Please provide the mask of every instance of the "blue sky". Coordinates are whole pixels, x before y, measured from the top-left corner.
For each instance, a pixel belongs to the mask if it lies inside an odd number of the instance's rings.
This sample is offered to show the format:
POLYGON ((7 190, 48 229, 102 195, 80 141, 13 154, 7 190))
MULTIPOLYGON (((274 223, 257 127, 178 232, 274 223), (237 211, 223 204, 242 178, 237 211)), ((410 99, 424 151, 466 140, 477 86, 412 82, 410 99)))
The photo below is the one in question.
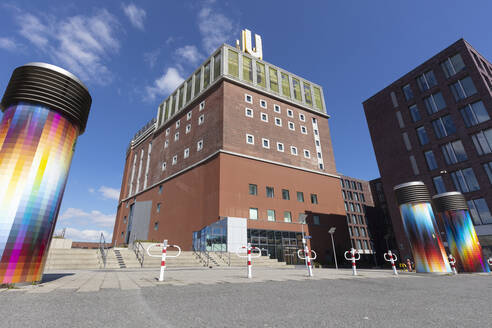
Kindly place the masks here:
POLYGON ((300 1, 145 1, 131 2, 109 1, 17 1, 4 1, 0 8, 3 23, 0 33, 0 91, 4 91, 13 69, 28 62, 41 61, 58 65, 76 74, 90 89, 93 103, 86 133, 79 138, 56 230, 67 227, 67 236, 77 240, 95 240, 102 230, 110 240, 112 231, 123 170, 126 147, 135 132, 156 115, 157 105, 217 47, 223 42, 232 44, 244 27, 262 36, 265 60, 323 86, 328 111, 337 167, 340 173, 364 179, 375 179, 379 174, 361 103, 387 85, 450 44, 463 37, 488 59, 492 53, 489 22, 492 4, 485 1, 300 1))

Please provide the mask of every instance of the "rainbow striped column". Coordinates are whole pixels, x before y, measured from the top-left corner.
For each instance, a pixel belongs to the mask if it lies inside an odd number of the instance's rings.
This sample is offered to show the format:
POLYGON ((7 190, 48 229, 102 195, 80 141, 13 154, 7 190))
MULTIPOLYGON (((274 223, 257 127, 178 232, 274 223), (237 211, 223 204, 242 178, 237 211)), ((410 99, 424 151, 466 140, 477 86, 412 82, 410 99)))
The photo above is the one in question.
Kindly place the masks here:
POLYGON ((402 218, 405 231, 411 246, 417 272, 424 273, 452 273, 451 268, 442 242, 440 238, 439 233, 431 205, 429 192, 423 182, 417 181, 402 184, 394 187, 402 218))
POLYGON ((1 104, 4 114, 0 123, 0 284, 37 281, 41 280, 49 246, 55 225, 63 194, 77 137, 84 131, 91 103, 91 97, 83 84, 70 73, 53 65, 38 63, 31 63, 17 68, 13 73, 1 104))
POLYGON ((482 251, 468 208, 467 203, 463 195, 458 192, 448 192, 433 196, 433 203, 440 219, 443 221, 446 231, 448 245, 451 252, 457 263, 457 267, 465 272, 491 272, 483 256, 482 251))

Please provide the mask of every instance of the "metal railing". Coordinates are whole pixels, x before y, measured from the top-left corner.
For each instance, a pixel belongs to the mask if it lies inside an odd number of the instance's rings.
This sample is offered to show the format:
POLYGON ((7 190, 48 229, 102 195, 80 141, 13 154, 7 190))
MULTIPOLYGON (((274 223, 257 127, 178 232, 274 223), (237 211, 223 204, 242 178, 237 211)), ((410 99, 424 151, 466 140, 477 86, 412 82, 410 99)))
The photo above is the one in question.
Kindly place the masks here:
POLYGON ((108 249, 106 245, 106 242, 103 233, 101 233, 99 241, 99 249, 101 256, 103 264, 103 267, 106 268, 107 257, 108 249))
POLYGON ((145 249, 141 243, 142 242, 138 241, 133 243, 133 250, 137 258, 142 268, 144 264, 145 254, 145 249))
POLYGON ((231 265, 231 261, 230 252, 227 252, 227 255, 226 257, 224 254, 225 252, 221 251, 217 251, 215 252, 214 252, 222 261, 230 267, 231 265))

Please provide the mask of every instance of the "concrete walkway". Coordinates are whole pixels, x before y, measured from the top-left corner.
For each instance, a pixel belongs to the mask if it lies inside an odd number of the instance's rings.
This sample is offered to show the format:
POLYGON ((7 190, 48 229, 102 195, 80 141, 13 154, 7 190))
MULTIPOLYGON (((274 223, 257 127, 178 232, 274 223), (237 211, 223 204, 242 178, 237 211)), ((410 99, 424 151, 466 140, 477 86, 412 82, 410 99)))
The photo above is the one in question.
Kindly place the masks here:
POLYGON ((96 292, 107 289, 136 290, 143 288, 165 285, 180 286, 196 284, 203 284, 207 285, 229 283, 249 283, 275 281, 293 281, 335 279, 370 279, 387 278, 402 279, 423 277, 421 275, 403 272, 398 277, 394 277, 391 270, 358 270, 358 276, 353 276, 351 269, 314 269, 314 277, 307 277, 307 270, 303 268, 265 268, 253 268, 253 279, 246 279, 246 268, 216 268, 212 269, 198 268, 170 268, 165 271, 165 282, 158 282, 159 270, 155 269, 99 270, 73 270, 67 271, 45 272, 42 283, 37 285, 31 285, 10 289, 0 289, 0 293, 20 292, 35 293, 47 293, 57 290, 62 290, 74 292, 96 292))

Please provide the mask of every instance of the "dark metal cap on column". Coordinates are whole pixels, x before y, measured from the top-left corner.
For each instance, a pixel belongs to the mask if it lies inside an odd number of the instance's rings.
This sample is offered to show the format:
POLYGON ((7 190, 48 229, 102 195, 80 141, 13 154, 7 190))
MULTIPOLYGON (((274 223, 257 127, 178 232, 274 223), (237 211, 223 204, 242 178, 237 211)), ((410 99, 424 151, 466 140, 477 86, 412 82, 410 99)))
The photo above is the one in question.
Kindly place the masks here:
POLYGON ((430 202, 431 200, 430 195, 427 188, 423 182, 419 181, 413 181, 415 182, 410 182, 398 185, 393 188, 395 192, 397 200, 398 205, 410 203, 423 202, 430 202))
POLYGON ((459 210, 468 209, 468 206, 466 200, 463 195, 459 192, 447 192, 443 193, 433 196, 432 199, 433 203, 437 212, 442 212, 450 210, 459 210))
POLYGON ((88 90, 84 84, 73 74, 59 67, 50 64, 42 63, 29 63, 15 69, 12 75, 1 102, 1 109, 3 111, 10 106, 19 102, 27 102, 44 105, 65 115, 80 127, 80 135, 84 132, 87 122, 92 100, 88 90))

